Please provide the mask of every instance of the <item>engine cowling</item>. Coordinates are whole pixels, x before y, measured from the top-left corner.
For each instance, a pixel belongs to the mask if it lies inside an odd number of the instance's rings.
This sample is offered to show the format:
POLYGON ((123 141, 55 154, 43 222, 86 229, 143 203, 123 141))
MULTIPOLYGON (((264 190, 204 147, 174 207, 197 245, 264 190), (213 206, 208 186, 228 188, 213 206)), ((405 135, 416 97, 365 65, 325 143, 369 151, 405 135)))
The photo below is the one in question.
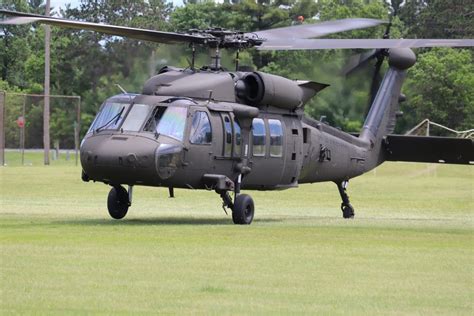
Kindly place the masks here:
POLYGON ((249 72, 237 81, 235 88, 237 98, 242 102, 249 105, 261 107, 262 106, 272 106, 292 110, 302 106, 319 91, 328 85, 315 83, 308 81, 297 81, 288 79, 280 76, 259 72, 249 72))
POLYGON ((252 72, 247 74, 236 84, 236 91, 237 97, 249 105, 260 106, 274 106, 282 108, 293 109, 303 105, 302 95, 302 91, 296 82, 279 76, 258 72, 252 72))

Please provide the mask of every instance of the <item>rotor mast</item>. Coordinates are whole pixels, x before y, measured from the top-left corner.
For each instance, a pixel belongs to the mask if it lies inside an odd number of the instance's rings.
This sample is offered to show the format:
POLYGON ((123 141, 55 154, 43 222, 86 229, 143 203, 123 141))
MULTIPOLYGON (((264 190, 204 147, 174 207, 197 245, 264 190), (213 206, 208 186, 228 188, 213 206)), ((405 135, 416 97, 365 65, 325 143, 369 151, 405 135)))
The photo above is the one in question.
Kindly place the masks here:
POLYGON ((211 60, 210 69, 216 71, 222 69, 221 64, 221 52, 218 46, 215 48, 211 48, 210 50, 211 60))

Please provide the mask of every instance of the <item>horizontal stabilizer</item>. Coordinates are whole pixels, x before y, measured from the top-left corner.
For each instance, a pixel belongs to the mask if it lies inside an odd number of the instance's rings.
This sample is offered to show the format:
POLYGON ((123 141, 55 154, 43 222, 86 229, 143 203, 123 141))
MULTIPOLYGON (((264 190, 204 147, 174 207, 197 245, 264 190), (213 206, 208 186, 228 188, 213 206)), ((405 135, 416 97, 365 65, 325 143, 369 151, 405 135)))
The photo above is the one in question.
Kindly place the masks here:
POLYGON ((297 84, 301 87, 311 89, 315 91, 317 93, 329 86, 329 84, 322 83, 311 81, 297 81, 297 84))
POLYGON ((418 162, 439 163, 462 164, 474 164, 474 144, 472 139, 461 138, 439 137, 408 136, 400 135, 387 135, 384 143, 385 147, 385 160, 390 161, 403 161, 418 162))

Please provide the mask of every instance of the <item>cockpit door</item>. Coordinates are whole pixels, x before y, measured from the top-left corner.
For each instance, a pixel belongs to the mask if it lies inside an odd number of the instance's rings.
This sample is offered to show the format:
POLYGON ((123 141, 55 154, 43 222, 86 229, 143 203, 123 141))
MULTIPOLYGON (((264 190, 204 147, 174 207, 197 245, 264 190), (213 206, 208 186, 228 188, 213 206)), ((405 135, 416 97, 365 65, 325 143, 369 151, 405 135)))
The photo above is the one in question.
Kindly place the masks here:
POLYGON ((186 168, 189 172, 203 174, 205 171, 210 169, 214 152, 213 147, 213 127, 208 113, 205 108, 192 108, 189 113, 188 120, 187 136, 184 157, 186 168))

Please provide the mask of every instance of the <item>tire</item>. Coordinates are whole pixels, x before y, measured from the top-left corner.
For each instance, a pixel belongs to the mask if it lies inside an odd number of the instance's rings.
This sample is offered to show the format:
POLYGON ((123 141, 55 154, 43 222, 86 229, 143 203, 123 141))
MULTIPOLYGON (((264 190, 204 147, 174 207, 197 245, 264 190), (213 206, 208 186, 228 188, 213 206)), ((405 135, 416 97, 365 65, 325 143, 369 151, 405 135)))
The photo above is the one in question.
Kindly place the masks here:
POLYGON ((343 218, 347 219, 354 218, 354 209, 350 204, 346 205, 342 204, 341 207, 343 214, 343 218))
POLYGON ((107 201, 108 211, 111 217, 115 219, 122 219, 127 214, 129 206, 128 192, 121 186, 113 187, 109 192, 107 201))
POLYGON ((232 217, 234 224, 244 225, 248 225, 252 222, 254 215, 254 204, 253 200, 249 195, 245 194, 241 194, 236 197, 234 206, 232 210, 232 217))

